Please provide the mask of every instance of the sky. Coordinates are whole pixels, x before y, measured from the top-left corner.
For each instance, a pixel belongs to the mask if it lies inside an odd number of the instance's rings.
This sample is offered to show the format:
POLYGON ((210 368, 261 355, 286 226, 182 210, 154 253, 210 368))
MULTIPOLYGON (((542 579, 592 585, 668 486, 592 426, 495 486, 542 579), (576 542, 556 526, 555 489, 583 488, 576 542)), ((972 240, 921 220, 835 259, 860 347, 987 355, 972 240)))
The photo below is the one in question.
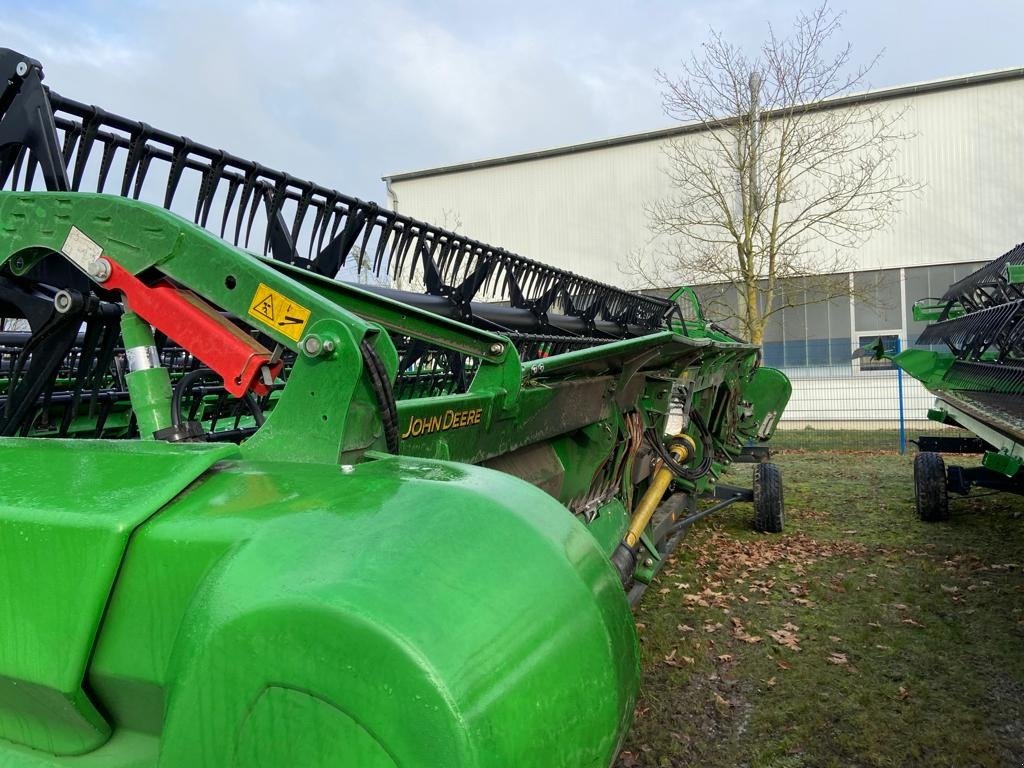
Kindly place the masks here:
MULTIPOLYGON (((0 44, 42 61, 47 84, 55 91, 365 199, 386 200, 382 175, 657 129, 673 124, 663 113, 655 69, 673 73, 713 30, 753 52, 771 25, 786 31, 798 11, 811 11, 817 2, 752 0, 539 2, 491 3, 473 0, 377 0, 373 2, 162 0, 0 0, 0 44)), ((856 63, 883 54, 868 78, 870 87, 885 87, 1024 64, 1018 33, 1024 26, 1024 3, 1007 1, 866 0, 831 6, 846 13, 837 41, 851 43, 856 63)))

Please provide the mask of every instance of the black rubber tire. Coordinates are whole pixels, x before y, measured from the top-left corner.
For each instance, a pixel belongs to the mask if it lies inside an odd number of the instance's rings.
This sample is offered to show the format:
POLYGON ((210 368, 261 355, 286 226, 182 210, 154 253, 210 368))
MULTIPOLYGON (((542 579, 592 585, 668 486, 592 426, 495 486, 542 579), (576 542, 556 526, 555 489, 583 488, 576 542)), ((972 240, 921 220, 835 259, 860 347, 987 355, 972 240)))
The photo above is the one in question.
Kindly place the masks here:
POLYGON ((922 521, 933 522, 948 520, 949 516, 946 467, 940 454, 929 452, 921 452, 916 455, 914 462, 915 506, 917 515, 922 521))
POLYGON ((784 503, 781 472, 778 466, 772 463, 762 463, 755 465, 753 475, 753 491, 754 525, 756 531, 770 533, 782 533, 784 526, 784 503))

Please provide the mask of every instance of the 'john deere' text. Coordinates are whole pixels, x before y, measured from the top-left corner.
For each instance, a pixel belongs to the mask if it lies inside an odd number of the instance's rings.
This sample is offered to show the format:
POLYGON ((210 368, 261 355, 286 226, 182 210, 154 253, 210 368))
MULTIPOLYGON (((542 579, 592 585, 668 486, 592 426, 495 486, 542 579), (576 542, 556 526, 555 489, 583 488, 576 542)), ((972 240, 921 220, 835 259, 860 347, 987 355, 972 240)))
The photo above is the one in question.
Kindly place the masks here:
POLYGON ((416 437, 434 432, 450 430, 480 424, 482 409, 478 408, 459 411, 449 409, 441 414, 423 417, 415 416, 411 417, 402 438, 416 437))

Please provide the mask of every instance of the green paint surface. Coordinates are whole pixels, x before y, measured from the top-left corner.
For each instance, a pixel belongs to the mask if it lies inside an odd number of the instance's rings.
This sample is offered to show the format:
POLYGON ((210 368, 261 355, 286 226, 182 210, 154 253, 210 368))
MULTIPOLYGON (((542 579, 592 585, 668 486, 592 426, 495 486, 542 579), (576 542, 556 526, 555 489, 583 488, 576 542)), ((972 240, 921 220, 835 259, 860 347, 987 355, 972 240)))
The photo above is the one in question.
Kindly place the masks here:
MULTIPOLYGON (((89 688, 115 723, 133 732, 160 735, 160 765, 248 765, 255 754, 262 765, 433 766, 442 754, 448 764, 479 766, 606 765, 631 717, 638 679, 638 651, 633 622, 615 571, 588 530, 546 494, 506 475, 482 468, 416 459, 390 458, 361 464, 348 474, 316 465, 288 467, 240 461, 222 462, 136 531, 124 560, 88 673, 89 688)), ((114 740, 96 752, 108 752, 106 765, 130 764, 114 740)), ((16 626, 22 639, 30 632, 23 619, 16 626)), ((52 668, 52 660, 37 658, 43 671, 52 668)))
MULTIPOLYGON (((167 211, 123 198, 87 194, 0 193, 0 266, 22 276, 42 259, 53 259, 74 224, 136 277, 163 274, 235 317, 245 318, 257 285, 265 285, 311 312, 303 332, 334 342, 334 352, 310 357, 296 340, 270 329, 272 340, 297 353, 284 390, 274 394, 263 426, 239 446, 173 445, 151 441, 10 439, 0 442, 0 575, 5 592, 0 677, 0 764, 16 766, 374 766, 495 768, 609 765, 630 725, 639 684, 637 635, 618 573, 609 561, 647 480, 632 481, 627 424, 663 430, 674 386, 682 385, 708 425, 710 472, 695 483, 679 481, 675 490, 709 492, 723 469, 785 404, 791 388, 782 373, 759 368, 758 351, 700 322, 525 363, 507 339, 247 254, 167 211), (370 342, 393 378, 399 360, 390 332, 471 354, 478 366, 466 393, 399 401, 400 456, 385 455, 380 408, 365 371, 360 343, 370 342), (524 461, 551 490, 551 496, 521 478, 475 465, 529 448, 543 448, 524 461), (572 506, 601 490, 586 515, 572 506)), ((153 376, 152 387, 136 395, 161 413, 165 386, 153 376)), ((109 421, 123 434, 130 414, 122 410, 109 421)))
POLYGON ((0 737, 59 754, 76 754, 96 747, 108 737, 110 728, 82 689, 86 666, 130 535, 136 528, 219 459, 238 453, 234 446, 174 446, 162 443, 97 442, 7 439, 0 439, 0 464, 3 468, 3 492, 0 498, 0 541, 5 542, 0 567, 4 596, 0 608, 0 737))

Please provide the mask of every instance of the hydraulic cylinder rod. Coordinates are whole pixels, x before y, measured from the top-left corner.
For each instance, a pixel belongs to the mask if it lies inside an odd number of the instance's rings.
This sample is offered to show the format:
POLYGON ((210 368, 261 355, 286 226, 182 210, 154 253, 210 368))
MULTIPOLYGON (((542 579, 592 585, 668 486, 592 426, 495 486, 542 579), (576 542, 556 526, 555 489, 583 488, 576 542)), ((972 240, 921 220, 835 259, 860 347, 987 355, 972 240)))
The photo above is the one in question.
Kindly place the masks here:
MULTIPOLYGON (((655 471, 647 489, 635 507, 626 534, 614 553, 612 559, 624 584, 631 579, 636 566, 636 550, 643 532, 647 527, 657 507, 674 478, 674 474, 663 462, 660 467, 655 471)), ((675 460, 679 463, 684 463, 696 453, 696 442, 688 435, 682 434, 674 437, 669 450, 675 460)))
POLYGON ((153 441, 155 432, 171 427, 171 384, 167 369, 161 366, 151 327, 134 312, 126 311, 121 317, 121 327, 129 370, 126 380, 133 410, 138 423, 140 439, 153 441))

